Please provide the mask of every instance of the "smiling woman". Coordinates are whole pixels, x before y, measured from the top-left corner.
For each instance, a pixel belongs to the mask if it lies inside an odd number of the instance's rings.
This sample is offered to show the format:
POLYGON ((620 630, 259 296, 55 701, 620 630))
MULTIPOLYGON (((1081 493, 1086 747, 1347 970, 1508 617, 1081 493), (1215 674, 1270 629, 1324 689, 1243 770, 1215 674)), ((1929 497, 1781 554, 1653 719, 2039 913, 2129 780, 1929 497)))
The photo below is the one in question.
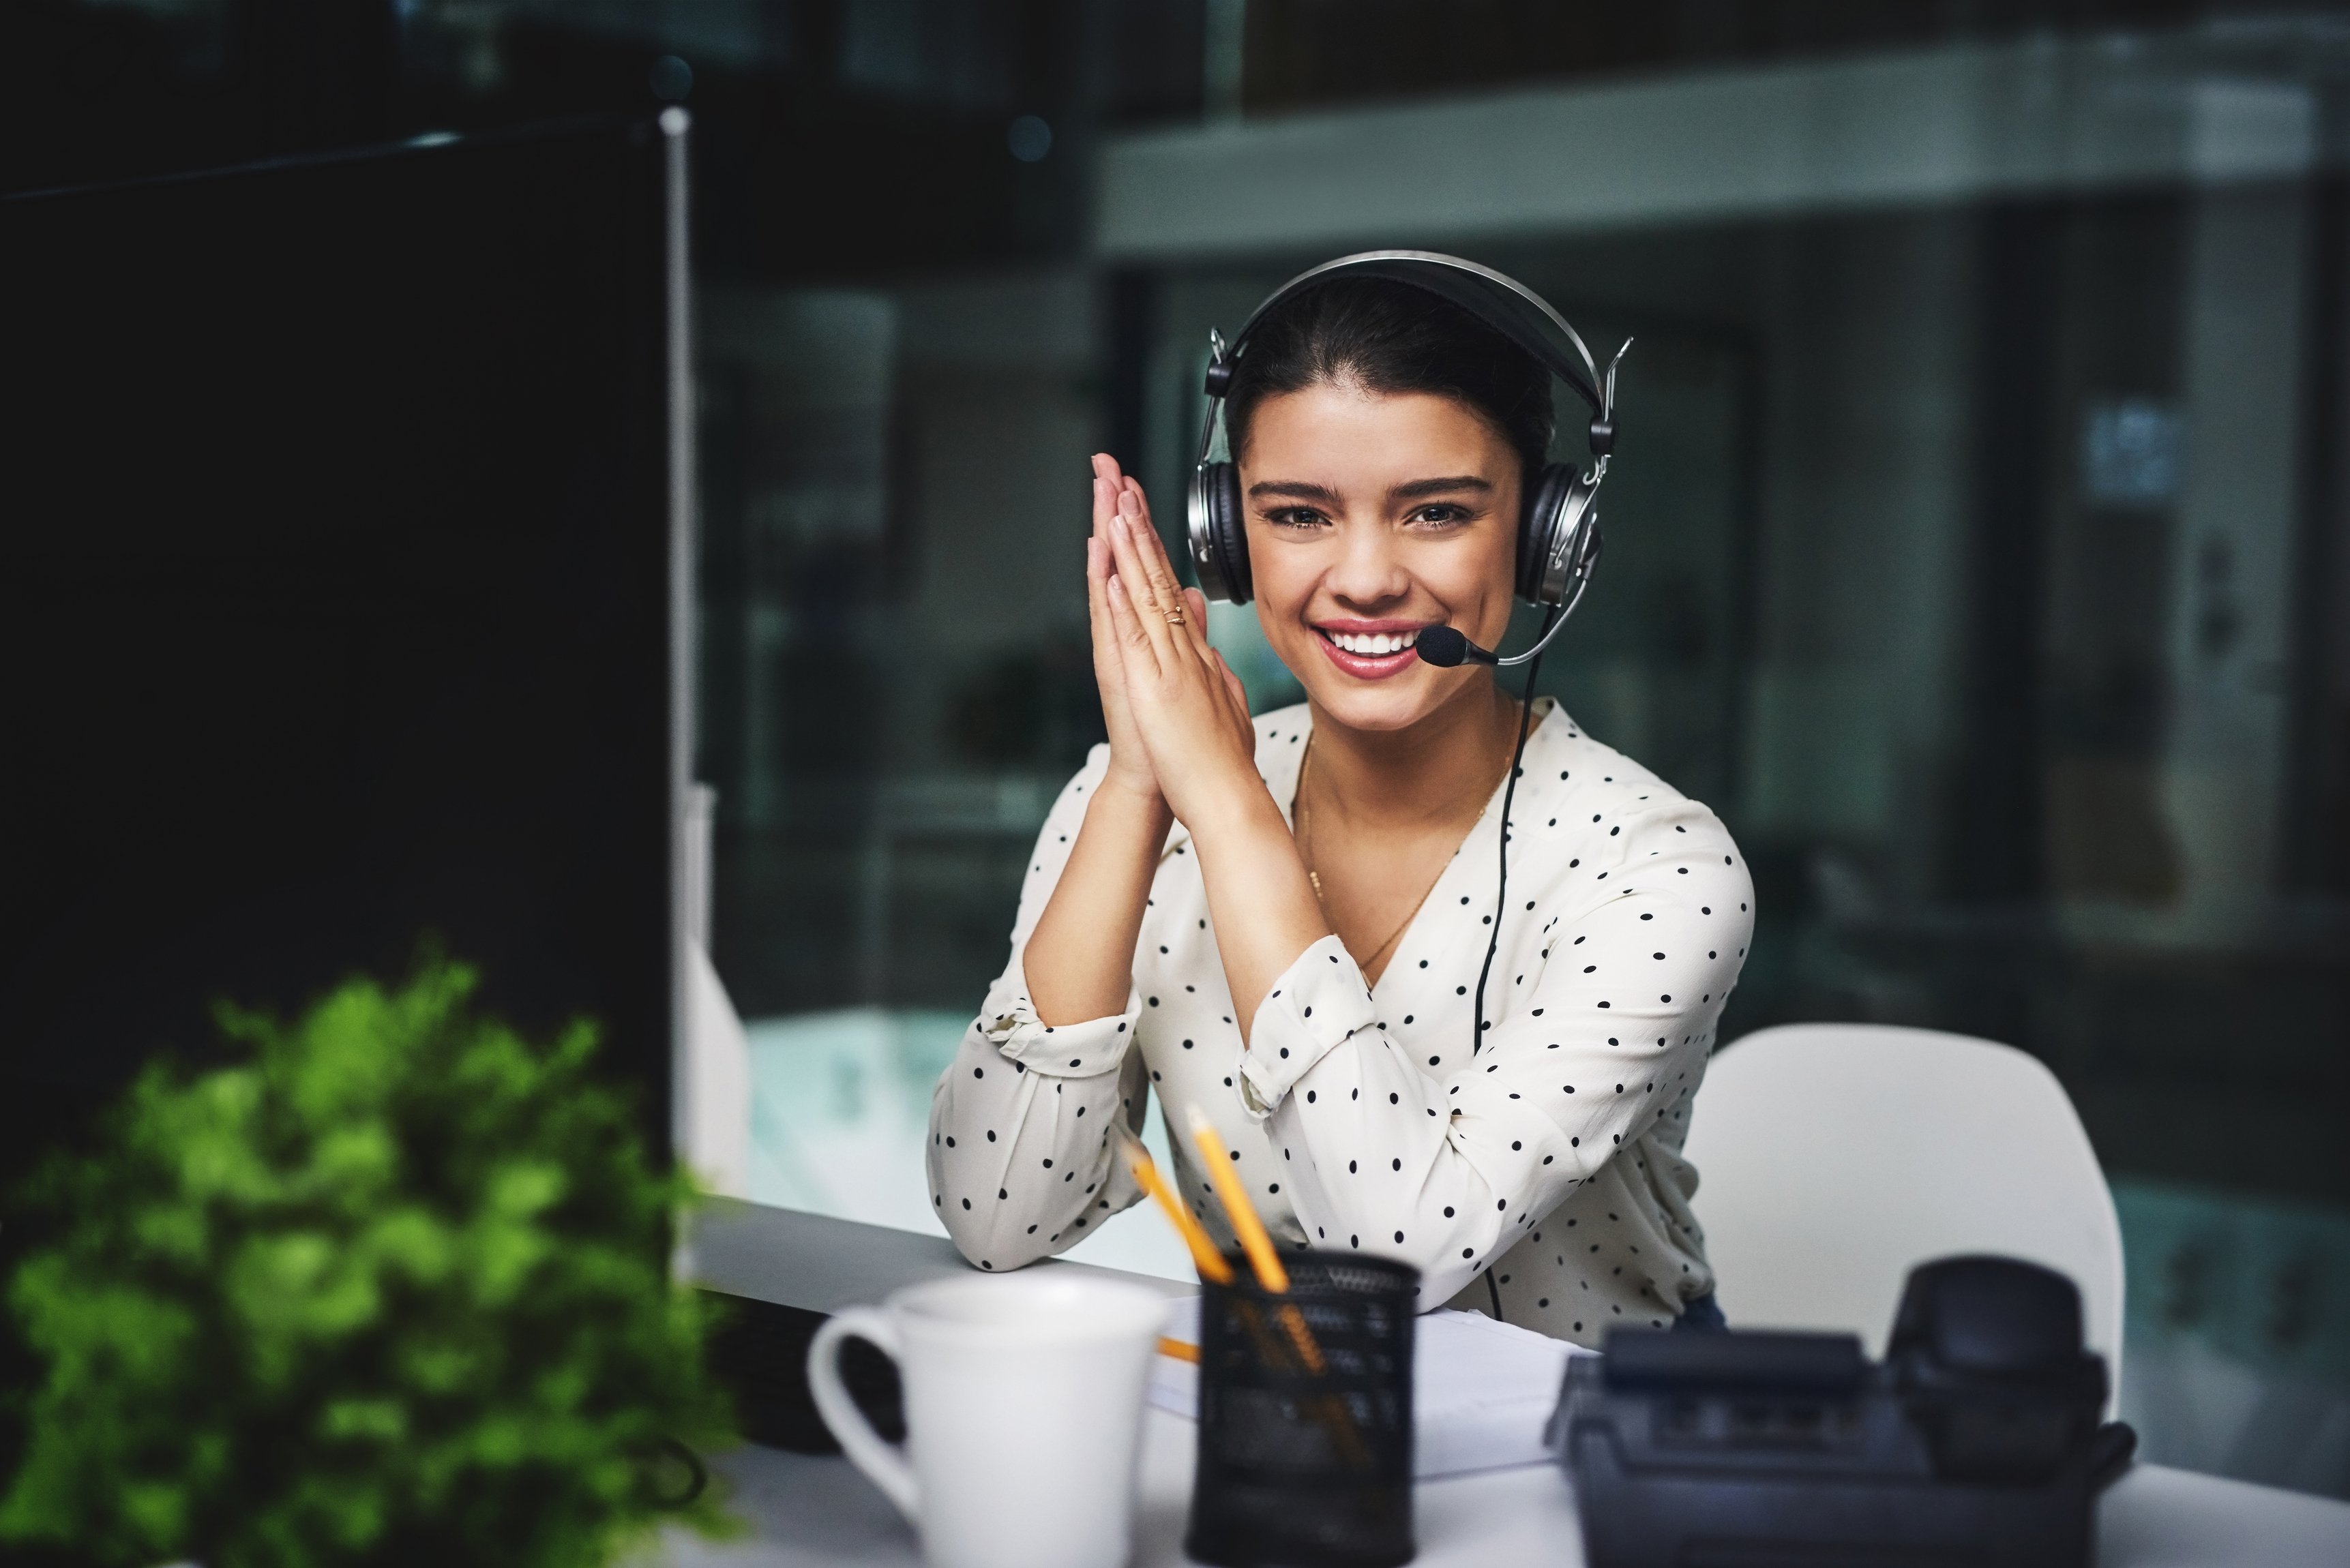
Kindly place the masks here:
MULTIPOLYGON (((1468 308, 1403 280, 1340 274, 1279 296, 1245 332, 1223 390, 1233 463, 1222 564, 1308 701, 1252 722, 1237 680, 1205 639, 1205 600, 1176 582, 1139 484, 1097 456, 1087 566, 1096 665, 1109 738, 1063 793, 1031 858, 1009 961, 935 1093, 928 1164, 935 1210, 975 1264, 1001 1271, 1067 1248, 1139 1196, 1108 1147, 1112 1119, 1140 1127, 1150 1097, 1210 1117, 1276 1236, 1289 1246, 1376 1251, 1419 1267, 1424 1308, 1452 1299, 1562 1337, 1595 1344, 1611 1324, 1710 1320, 1712 1278, 1688 1202, 1696 1175, 1679 1155, 1691 1100, 1752 928, 1751 883, 1720 821, 1544 702, 1523 712, 1482 664, 1443 668, 1419 657, 1419 634, 1440 626, 1489 647, 1506 630, 1513 597, 1564 552, 1527 561, 1530 512, 1559 541, 1548 370, 1525 348, 1468 308)), ((1180 1188, 1217 1228, 1203 1175, 1175 1139, 1180 1188)))
MULTIPOLYGON (((1482 644, 1497 640, 1508 624, 1515 535, 1525 464, 1500 430, 1468 402, 1427 392, 1382 394, 1354 379, 1309 386, 1254 409, 1253 425, 1236 427, 1260 620, 1274 649, 1295 671, 1326 659, 1359 680, 1379 681, 1423 666, 1412 650, 1419 633, 1430 625, 1451 625, 1482 644)), ((1380 731, 1406 728, 1475 684, 1501 701, 1503 727, 1514 728, 1514 716, 1490 681, 1455 670, 1421 685, 1342 686, 1329 692, 1355 727, 1380 731)))

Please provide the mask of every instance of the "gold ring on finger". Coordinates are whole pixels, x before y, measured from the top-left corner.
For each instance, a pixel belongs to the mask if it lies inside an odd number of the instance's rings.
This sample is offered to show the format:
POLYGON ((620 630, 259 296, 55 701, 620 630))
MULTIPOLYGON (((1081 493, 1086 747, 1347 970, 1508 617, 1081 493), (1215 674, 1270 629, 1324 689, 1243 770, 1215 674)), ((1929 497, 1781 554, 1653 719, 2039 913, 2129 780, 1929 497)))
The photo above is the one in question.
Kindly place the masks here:
POLYGON ((1179 607, 1163 612, 1164 620, 1170 625, 1185 624, 1186 616, 1183 608, 1179 607))

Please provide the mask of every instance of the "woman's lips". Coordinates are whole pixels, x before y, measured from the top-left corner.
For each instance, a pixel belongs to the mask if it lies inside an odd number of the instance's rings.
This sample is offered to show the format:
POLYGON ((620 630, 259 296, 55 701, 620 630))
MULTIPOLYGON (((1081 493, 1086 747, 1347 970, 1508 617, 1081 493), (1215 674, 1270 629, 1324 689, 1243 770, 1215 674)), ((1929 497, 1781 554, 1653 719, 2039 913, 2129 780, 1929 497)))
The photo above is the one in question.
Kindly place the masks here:
POLYGON ((1353 653, 1338 647, 1329 636, 1316 628, 1315 639, 1331 661, 1340 670, 1359 679, 1379 680, 1397 675, 1418 660, 1416 647, 1409 645, 1394 653, 1374 656, 1353 653))

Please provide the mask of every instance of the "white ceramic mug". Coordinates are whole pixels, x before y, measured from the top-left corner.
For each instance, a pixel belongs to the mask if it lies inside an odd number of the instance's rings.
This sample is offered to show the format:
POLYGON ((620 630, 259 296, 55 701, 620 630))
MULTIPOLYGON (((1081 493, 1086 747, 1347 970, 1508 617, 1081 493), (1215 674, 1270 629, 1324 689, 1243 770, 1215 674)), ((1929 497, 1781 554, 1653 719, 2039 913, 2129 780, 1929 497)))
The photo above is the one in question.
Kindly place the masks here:
POLYGON ((897 1293, 882 1306, 842 1310, 822 1326, 808 1350, 808 1377, 818 1410, 849 1458, 913 1522, 931 1568, 1120 1568, 1130 1554, 1142 1400, 1166 1306, 1159 1294, 1140 1286, 1054 1269, 1041 1272, 940 1280, 897 1293), (898 1362, 909 1437, 903 1452, 878 1436, 850 1398, 838 1375, 838 1347, 850 1336, 871 1342, 898 1362))

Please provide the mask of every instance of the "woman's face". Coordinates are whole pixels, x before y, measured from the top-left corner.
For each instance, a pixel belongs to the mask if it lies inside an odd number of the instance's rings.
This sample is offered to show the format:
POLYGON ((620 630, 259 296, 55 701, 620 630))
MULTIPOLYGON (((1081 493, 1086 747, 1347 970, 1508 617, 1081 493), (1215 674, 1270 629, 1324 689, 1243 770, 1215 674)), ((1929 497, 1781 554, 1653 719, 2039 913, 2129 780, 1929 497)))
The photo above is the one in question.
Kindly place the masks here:
POLYGON ((1352 386, 1321 384, 1259 402, 1238 467, 1259 619, 1273 648, 1325 713, 1350 728, 1389 732, 1411 726, 1490 678, 1480 665, 1441 669, 1423 663, 1411 648, 1420 628, 1444 623, 1489 649, 1503 635, 1511 612, 1522 477, 1517 452, 1492 424, 1461 401, 1431 394, 1372 395, 1352 386))

